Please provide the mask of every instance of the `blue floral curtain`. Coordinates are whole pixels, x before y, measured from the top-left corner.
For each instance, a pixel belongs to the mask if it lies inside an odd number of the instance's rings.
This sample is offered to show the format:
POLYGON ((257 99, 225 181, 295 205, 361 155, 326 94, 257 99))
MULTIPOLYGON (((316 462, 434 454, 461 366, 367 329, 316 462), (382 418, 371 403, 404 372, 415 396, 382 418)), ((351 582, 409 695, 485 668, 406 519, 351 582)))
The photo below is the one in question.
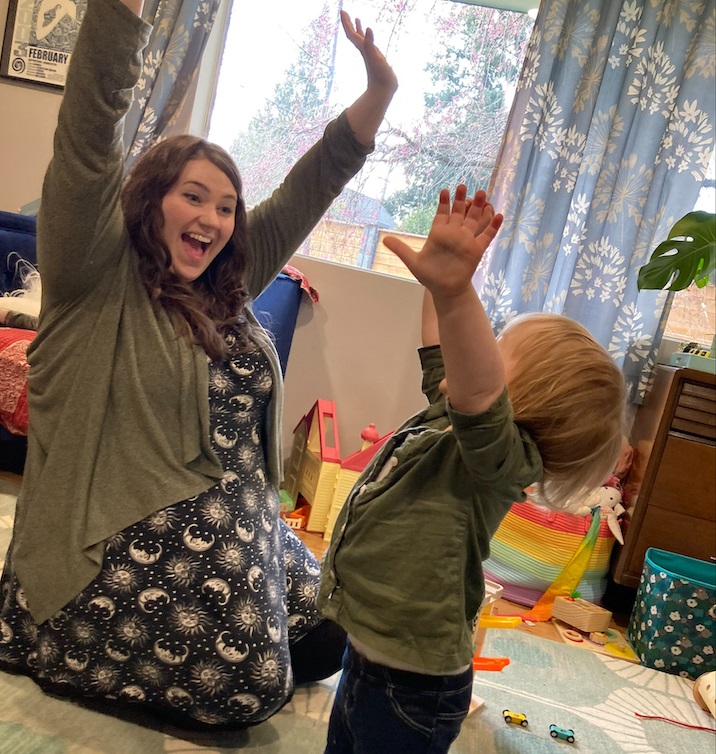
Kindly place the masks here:
POLYGON ((219 6, 219 0, 145 0, 143 19, 154 26, 148 45, 145 50, 143 70, 134 94, 134 100, 125 120, 124 135, 128 166, 157 141, 176 116, 180 105, 194 78, 219 6))
POLYGON ((565 314, 586 326, 624 369, 634 400, 642 395, 659 346, 671 299, 665 292, 637 291, 637 272, 677 220, 693 208, 714 147, 716 43, 715 30, 716 0, 547 0, 542 6, 533 32, 491 186, 492 201, 505 215, 504 225, 475 282, 497 332, 517 313, 543 311, 565 314))

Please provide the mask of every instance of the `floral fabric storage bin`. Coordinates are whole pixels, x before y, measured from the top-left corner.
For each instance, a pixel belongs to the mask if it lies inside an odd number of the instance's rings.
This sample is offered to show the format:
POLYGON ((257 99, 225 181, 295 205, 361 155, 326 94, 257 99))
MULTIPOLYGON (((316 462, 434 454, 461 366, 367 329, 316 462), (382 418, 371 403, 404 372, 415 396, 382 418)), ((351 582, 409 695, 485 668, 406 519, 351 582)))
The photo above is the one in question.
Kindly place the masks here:
POLYGON ((656 669, 694 679, 708 671, 716 669, 716 657, 714 653, 716 634, 716 564, 649 547, 646 553, 645 562, 627 632, 627 636, 642 664, 656 669))

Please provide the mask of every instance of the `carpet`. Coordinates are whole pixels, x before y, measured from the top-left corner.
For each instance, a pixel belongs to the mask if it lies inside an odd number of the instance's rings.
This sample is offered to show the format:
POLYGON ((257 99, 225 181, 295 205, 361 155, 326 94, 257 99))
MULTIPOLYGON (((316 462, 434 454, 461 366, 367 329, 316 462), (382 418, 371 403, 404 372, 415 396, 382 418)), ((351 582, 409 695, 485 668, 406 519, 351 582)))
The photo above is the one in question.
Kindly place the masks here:
MULTIPOLYGON (((715 721, 693 702, 692 682, 672 675, 534 637, 518 630, 488 630, 483 655, 510 658, 511 662, 502 672, 477 674, 474 691, 485 703, 469 716, 450 754, 537 754, 575 751, 581 754, 714 754, 716 744, 714 732, 686 729, 663 721, 637 718, 634 713, 673 718, 685 724, 715 729, 715 721), (550 738, 550 724, 575 730, 575 744, 550 738), (502 714, 504 708, 527 715, 528 727, 505 724, 502 714)), ((327 724, 338 675, 298 689, 287 706, 267 722, 247 730, 230 733, 193 733, 158 723, 136 710, 100 712, 70 701, 46 696, 30 679, 0 672, 0 754, 128 754, 162 752, 169 754, 227 754, 247 750, 261 754, 319 754, 323 751, 327 724)), ((9 540, 14 498, 0 494, 0 561, 9 540)))

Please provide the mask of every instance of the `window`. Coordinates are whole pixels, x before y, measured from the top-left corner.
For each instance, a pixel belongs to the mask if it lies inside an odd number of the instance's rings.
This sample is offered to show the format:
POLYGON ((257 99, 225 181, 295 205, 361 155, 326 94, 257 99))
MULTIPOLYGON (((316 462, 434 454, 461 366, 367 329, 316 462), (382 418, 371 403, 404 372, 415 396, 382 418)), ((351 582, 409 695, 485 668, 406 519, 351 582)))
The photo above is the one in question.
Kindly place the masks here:
MULTIPOLYGON (((693 284, 688 288, 675 294, 664 333, 665 337, 682 342, 695 342, 710 348, 716 331, 716 287, 713 274, 709 284, 702 289, 693 284)), ((714 152, 694 210, 712 212, 716 211, 716 152, 714 152)))
MULTIPOLYGON (((381 233, 400 231, 420 245, 430 226, 439 189, 465 181, 471 191, 487 186, 495 161, 534 20, 525 14, 445 0, 350 0, 345 9, 374 30, 377 43, 398 73, 400 85, 367 166, 349 185, 298 253, 410 278, 410 274, 380 243, 381 233)), ((251 3, 235 0, 230 20, 208 137, 230 150, 244 177, 247 204, 254 204, 269 195, 299 156, 319 138, 327 121, 355 99, 365 88, 363 61, 344 36, 338 16, 343 0, 277 0, 272 3, 251 3), (254 47, 255 29, 271 27, 275 41, 269 50, 254 47)))
MULTIPOLYGON (((400 85, 366 168, 350 184, 298 252, 309 256, 407 278, 411 273, 380 243, 383 235, 399 232, 408 244, 420 249, 432 218, 438 189, 464 180, 472 191, 487 184, 494 164, 533 23, 532 15, 478 5, 472 0, 350 0, 345 9, 374 29, 377 42, 399 74, 400 85)), ((365 84, 363 63, 344 37, 338 16, 344 0, 274 0, 273 4, 234 0, 211 119, 209 137, 233 153, 244 178, 248 204, 257 203, 271 192, 299 156, 319 137, 326 123, 359 95, 365 84), (270 50, 255 47, 256 29, 271 27, 275 41, 270 50)), ((716 290, 713 283, 701 290, 695 286, 675 295, 665 337, 709 345, 716 329, 716 290)), ((716 206, 714 159, 696 208, 713 211, 716 206)), ((491 4, 527 10, 539 0, 494 0, 491 4)))

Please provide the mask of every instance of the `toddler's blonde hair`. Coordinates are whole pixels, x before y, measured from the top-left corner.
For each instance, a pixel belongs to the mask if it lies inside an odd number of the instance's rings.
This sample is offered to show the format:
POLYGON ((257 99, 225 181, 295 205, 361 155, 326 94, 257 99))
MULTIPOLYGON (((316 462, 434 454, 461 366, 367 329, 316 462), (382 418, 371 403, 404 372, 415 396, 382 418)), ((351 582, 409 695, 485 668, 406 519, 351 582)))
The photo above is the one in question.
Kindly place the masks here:
POLYGON ((540 313, 523 315, 512 320, 503 331, 512 341, 513 360, 508 378, 508 391, 515 413, 515 422, 529 432, 540 452, 544 468, 544 477, 534 496, 536 502, 558 510, 572 505, 577 497, 598 487, 610 476, 620 453, 624 426, 626 391, 622 372, 613 360, 583 326, 564 316, 540 313))

